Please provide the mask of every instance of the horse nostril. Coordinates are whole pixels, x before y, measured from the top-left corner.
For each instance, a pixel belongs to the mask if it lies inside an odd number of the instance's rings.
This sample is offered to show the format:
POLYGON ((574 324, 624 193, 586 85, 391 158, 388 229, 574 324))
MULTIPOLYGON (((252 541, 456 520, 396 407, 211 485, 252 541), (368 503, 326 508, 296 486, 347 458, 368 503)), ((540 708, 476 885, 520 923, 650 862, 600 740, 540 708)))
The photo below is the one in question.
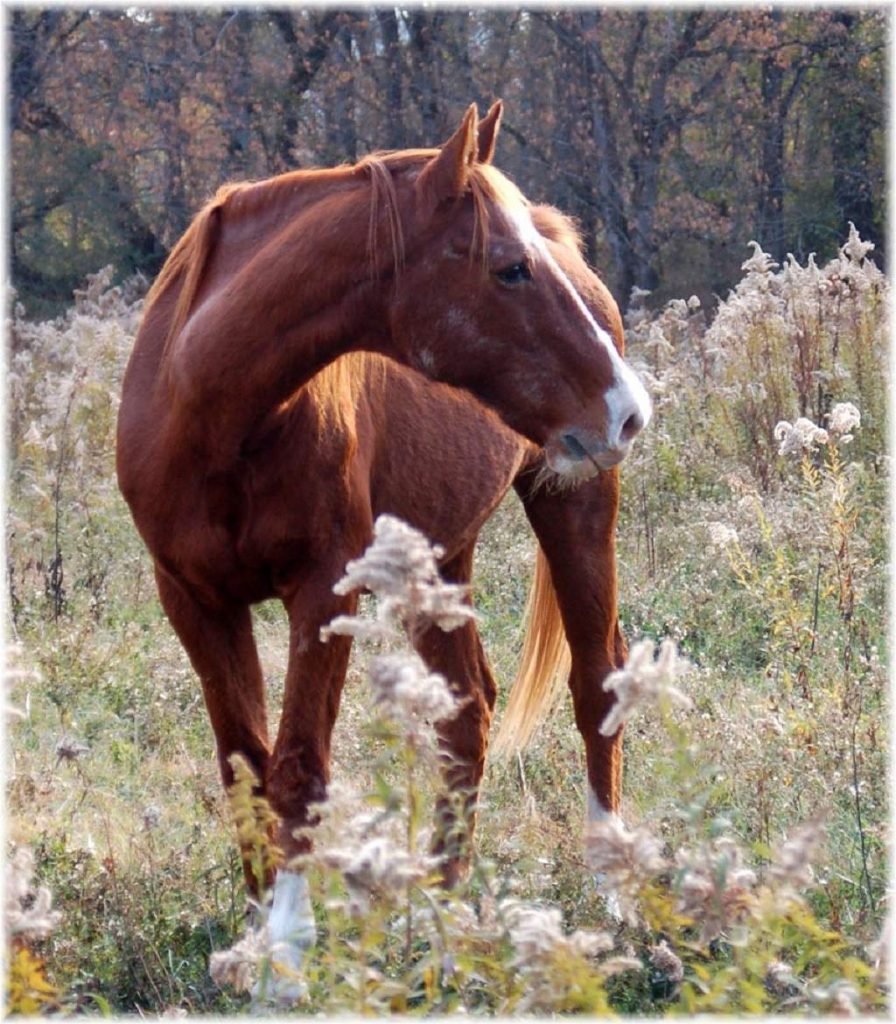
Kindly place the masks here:
POLYGON ((639 411, 634 411, 626 420, 622 426, 620 435, 621 439, 624 443, 631 441, 645 426, 644 418, 639 411))
POLYGON ((560 439, 571 454, 580 459, 589 457, 586 449, 576 437, 570 433, 565 433, 560 439))

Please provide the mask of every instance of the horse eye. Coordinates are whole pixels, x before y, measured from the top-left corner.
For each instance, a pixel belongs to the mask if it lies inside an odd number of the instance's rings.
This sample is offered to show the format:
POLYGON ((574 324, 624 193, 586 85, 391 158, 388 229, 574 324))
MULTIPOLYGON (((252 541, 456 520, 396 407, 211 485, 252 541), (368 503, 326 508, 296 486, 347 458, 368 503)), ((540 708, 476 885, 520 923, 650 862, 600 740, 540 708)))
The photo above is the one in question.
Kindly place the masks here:
POLYGON ((513 285, 519 284, 525 281, 531 280, 532 276, 530 266, 525 262, 518 262, 495 272, 495 276, 504 284, 513 285))

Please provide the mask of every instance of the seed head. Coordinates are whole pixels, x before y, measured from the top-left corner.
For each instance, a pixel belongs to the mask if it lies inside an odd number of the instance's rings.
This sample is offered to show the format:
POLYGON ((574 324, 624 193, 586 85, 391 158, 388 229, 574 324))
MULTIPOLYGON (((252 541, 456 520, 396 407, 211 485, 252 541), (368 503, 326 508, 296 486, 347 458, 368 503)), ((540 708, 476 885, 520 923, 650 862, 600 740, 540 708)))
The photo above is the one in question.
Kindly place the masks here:
POLYGON ((367 589, 378 598, 377 628, 372 628, 369 622, 356 617, 340 616, 321 634, 325 637, 330 633, 370 636, 374 633, 389 635, 402 625, 418 628, 435 625, 446 631, 456 629, 476 616, 467 602, 467 587, 444 582, 438 573, 437 559, 444 553, 440 547, 431 545, 424 535, 394 516, 381 515, 374 525, 374 540, 361 558, 348 562, 344 576, 333 588, 337 594, 347 594, 355 590, 367 589))
POLYGON ((732 838, 722 836, 710 846, 704 845, 696 851, 682 850, 675 859, 681 872, 678 897, 678 910, 701 926, 701 941, 708 942, 724 933, 732 926, 740 922, 755 902, 752 892, 757 880, 755 872, 742 863, 743 853, 732 838))
POLYGON ((427 855, 410 853, 396 844, 387 836, 374 836, 355 848, 331 848, 316 855, 315 859, 329 867, 337 869, 342 874, 350 895, 348 910, 355 918, 368 914, 372 899, 379 899, 393 904, 404 898, 409 888, 436 872, 439 859, 427 855))
POLYGON ((674 681, 686 672, 690 666, 687 661, 678 657, 675 644, 669 637, 661 642, 658 657, 654 660, 655 647, 653 641, 645 639, 634 645, 623 668, 613 672, 604 680, 603 690, 615 692, 617 700, 600 726, 601 735, 612 736, 639 706, 669 701, 689 708, 692 704, 691 700, 673 685, 674 681))
POLYGON ((785 841, 774 851, 768 873, 770 880, 788 889, 799 891, 812 885, 814 878, 811 862, 824 838, 824 829, 820 820, 814 820, 797 827, 785 841))
POLYGON ((623 918, 631 925, 637 925, 637 896, 644 884, 669 866, 662 856, 659 842, 644 826, 629 832, 617 817, 612 816, 602 820, 589 823, 585 837, 585 856, 589 867, 603 878, 607 888, 617 896, 623 918))
POLYGON ((612 948, 613 942, 608 933, 583 930, 578 930, 568 935, 564 933, 561 910, 555 907, 543 907, 507 900, 502 907, 508 927, 509 934, 516 953, 515 964, 521 968, 539 967, 554 957, 572 955, 590 959, 612 948))
POLYGON ((764 981, 767 991, 774 996, 781 998, 791 998, 799 994, 802 990, 802 983, 794 976, 792 967, 787 963, 780 961, 772 961, 767 967, 764 981))
POLYGON ((852 402, 837 403, 828 415, 828 425, 831 433, 837 435, 839 440, 845 442, 852 439, 852 431, 860 426, 861 416, 857 407, 852 402))
POLYGON ((786 421, 781 421, 775 426, 774 437, 779 443, 779 455, 800 455, 805 451, 814 451, 818 445, 828 444, 829 433, 804 417, 800 417, 792 424, 786 421))
POLYGON ((52 893, 44 885, 35 889, 33 885, 34 859, 32 851, 26 847, 18 847, 5 867, 5 921, 9 935, 30 939, 44 939, 53 931, 61 918, 61 913, 52 909, 52 893))
POLYGON ((395 653, 380 656, 371 660, 369 674, 375 704, 386 712, 389 717, 410 725, 417 725, 451 719, 457 714, 458 705, 443 676, 429 672, 421 659, 413 653, 395 653))
POLYGON ((683 963, 677 955, 668 945, 664 938, 656 945, 649 946, 650 961, 652 966, 664 976, 669 982, 680 982, 684 976, 684 968, 683 963))
POLYGON ((729 525, 718 521, 714 521, 707 524, 707 528, 709 533, 710 543, 713 548, 723 550, 733 545, 738 543, 739 537, 736 529, 729 525))
POLYGON ((209 964, 209 972, 213 981, 221 987, 228 986, 239 992, 249 992, 258 976, 260 963, 271 955, 271 950, 266 926, 256 929, 250 929, 243 938, 228 950, 211 953, 209 964))

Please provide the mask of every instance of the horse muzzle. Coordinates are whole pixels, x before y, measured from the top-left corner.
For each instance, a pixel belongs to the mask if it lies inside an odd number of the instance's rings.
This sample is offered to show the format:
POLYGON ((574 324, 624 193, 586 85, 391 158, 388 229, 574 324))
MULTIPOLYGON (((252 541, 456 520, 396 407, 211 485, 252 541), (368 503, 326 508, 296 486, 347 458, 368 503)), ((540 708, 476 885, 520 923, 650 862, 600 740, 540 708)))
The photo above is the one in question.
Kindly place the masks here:
POLYGON ((630 445, 610 449, 603 445, 583 443, 575 431, 567 431, 555 436, 543 447, 548 468, 559 477, 572 481, 585 480, 594 477, 599 471, 611 469, 622 461, 628 452, 630 445))
POLYGON ((632 443, 650 419, 650 406, 640 402, 625 411, 625 415, 618 417, 615 424, 611 422, 610 430, 604 435, 579 428, 569 428, 557 432, 544 447, 548 467, 559 476, 574 479, 588 479, 603 470, 608 470, 621 463, 631 450, 632 443))

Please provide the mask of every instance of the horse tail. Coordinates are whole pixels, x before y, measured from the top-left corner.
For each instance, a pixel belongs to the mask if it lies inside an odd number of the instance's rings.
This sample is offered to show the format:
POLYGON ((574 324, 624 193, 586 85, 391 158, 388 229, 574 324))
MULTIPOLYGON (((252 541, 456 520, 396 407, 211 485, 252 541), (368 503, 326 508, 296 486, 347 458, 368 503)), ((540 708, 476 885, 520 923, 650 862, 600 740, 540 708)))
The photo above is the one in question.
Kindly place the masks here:
POLYGON ((502 720, 492 747, 492 752, 499 755, 515 752, 526 746, 538 726, 550 712, 566 683, 571 663, 571 658, 547 559, 539 546, 531 586, 524 615, 525 637, 521 661, 502 720))

